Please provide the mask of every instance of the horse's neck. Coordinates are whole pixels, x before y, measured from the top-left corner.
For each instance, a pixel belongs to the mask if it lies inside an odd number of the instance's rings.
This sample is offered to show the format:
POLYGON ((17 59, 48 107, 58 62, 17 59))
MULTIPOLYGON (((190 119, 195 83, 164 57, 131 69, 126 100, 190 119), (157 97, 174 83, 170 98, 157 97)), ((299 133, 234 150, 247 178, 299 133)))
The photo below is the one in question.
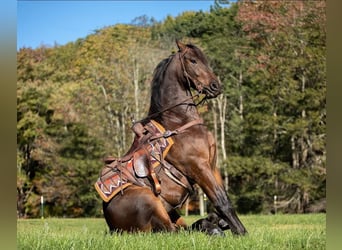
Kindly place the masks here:
POLYGON ((170 128, 174 129, 191 121, 199 118, 198 112, 191 95, 190 91, 185 88, 188 83, 186 82, 186 78, 182 77, 183 74, 179 75, 174 72, 182 72, 181 69, 176 70, 177 65, 173 65, 171 64, 168 71, 166 73, 164 78, 163 87, 161 90, 161 95, 163 96, 163 100, 162 105, 164 109, 169 107, 173 107, 166 111, 161 114, 162 122, 164 126, 170 128))

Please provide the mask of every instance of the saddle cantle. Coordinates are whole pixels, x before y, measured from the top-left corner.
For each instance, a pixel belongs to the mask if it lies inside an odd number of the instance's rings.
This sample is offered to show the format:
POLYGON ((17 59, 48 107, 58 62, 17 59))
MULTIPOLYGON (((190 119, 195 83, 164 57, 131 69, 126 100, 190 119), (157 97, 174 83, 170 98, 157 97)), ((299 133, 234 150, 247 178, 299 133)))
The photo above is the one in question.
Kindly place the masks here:
POLYGON ((122 158, 106 157, 105 162, 106 166, 101 169, 100 176, 94 186, 102 199, 107 202, 121 191, 121 192, 130 185, 147 186, 151 186, 156 194, 159 194, 161 189, 159 182, 154 169, 158 167, 164 159, 174 142, 171 137, 167 136, 168 132, 164 127, 154 120, 152 120, 144 126, 139 123, 134 124, 132 128, 136 135, 134 141, 132 148, 122 158))

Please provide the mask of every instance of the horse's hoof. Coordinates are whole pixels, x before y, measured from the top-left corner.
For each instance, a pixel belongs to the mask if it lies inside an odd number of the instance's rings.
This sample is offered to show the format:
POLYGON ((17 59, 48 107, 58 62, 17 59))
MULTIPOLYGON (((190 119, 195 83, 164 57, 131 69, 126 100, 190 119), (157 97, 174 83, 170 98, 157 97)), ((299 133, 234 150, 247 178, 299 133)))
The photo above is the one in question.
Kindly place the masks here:
POLYGON ((219 228, 215 228, 210 230, 209 231, 208 229, 207 234, 213 236, 218 236, 225 237, 225 236, 224 232, 220 229, 219 228))
POLYGON ((226 230, 230 229, 229 225, 228 224, 225 220, 221 219, 220 219, 218 223, 218 225, 222 230, 226 230))

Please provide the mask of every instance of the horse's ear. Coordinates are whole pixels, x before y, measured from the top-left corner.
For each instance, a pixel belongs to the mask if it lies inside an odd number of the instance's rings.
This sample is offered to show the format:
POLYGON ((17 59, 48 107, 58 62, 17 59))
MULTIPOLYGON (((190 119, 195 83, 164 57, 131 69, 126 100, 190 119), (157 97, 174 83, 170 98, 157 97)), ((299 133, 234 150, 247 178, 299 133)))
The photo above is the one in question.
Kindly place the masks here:
POLYGON ((180 41, 181 40, 176 39, 176 43, 178 48, 180 52, 184 51, 186 47, 186 45, 180 41))

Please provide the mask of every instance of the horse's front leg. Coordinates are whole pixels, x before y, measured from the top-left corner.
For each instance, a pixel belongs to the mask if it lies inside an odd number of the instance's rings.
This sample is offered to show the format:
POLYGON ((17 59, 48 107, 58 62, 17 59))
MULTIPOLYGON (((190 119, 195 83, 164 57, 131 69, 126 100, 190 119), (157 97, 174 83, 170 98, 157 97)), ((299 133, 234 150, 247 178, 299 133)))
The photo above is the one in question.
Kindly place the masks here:
POLYGON ((246 229, 240 221, 224 188, 221 176, 215 164, 216 162, 216 157, 215 142, 212 135, 206 131, 202 131, 200 132, 206 136, 191 137, 191 140, 183 140, 185 139, 175 136, 175 145, 171 148, 170 153, 166 156, 166 160, 177 168, 192 180, 200 186, 209 199, 213 204, 219 216, 226 221, 234 234, 243 235, 247 233, 246 229))
MULTIPOLYGON (((243 235, 247 233, 246 229, 238 217, 227 194, 226 193, 223 186, 217 183, 214 176, 209 176, 212 174, 208 174, 203 178, 199 176, 197 184, 198 183, 206 194, 213 204, 219 216, 227 222, 229 227, 234 234, 243 235)), ((220 222, 223 228, 225 223, 220 222)))
MULTIPOLYGON (((218 216, 225 220, 232 231, 232 233, 239 235, 243 235, 247 233, 246 229, 239 219, 225 190, 223 184, 221 176, 217 168, 212 168, 208 161, 203 161, 202 164, 198 164, 198 157, 197 160, 197 165, 194 161, 194 169, 198 169, 192 173, 198 173, 192 176, 195 181, 202 189, 209 199, 213 204, 217 212, 218 216)), ((222 225, 225 224, 221 222, 222 225)))
POLYGON ((220 214, 227 214, 227 213, 223 212, 228 210, 228 216, 222 216, 226 220, 223 221, 213 214, 207 218, 212 221, 212 223, 216 224, 223 230, 227 230, 232 223, 237 225, 237 228, 241 228, 236 232, 233 230, 231 230, 235 233, 241 234, 238 232, 241 231, 243 235, 247 232, 246 230, 237 216, 235 211, 231 204, 231 202, 224 188, 222 179, 221 175, 216 166, 217 157, 216 146, 216 142, 212 133, 209 130, 207 136, 208 136, 209 152, 209 164, 211 167, 216 182, 219 187, 217 189, 220 191, 217 191, 219 197, 226 196, 221 202, 218 201, 215 207, 220 214), (226 217, 230 218, 227 221, 226 217), (223 189, 224 194, 221 193, 223 189), (233 221, 231 223, 228 221, 233 221))
POLYGON ((239 219, 235 211, 229 198, 224 189, 222 182, 217 180, 220 176, 218 171, 212 169, 208 161, 199 156, 202 154, 198 154, 195 156, 188 156, 188 167, 190 167, 191 171, 187 170, 187 176, 200 186, 209 199, 213 204, 217 212, 218 216, 228 223, 229 227, 232 231, 232 233, 239 235, 243 235, 247 233, 246 229, 239 219))

